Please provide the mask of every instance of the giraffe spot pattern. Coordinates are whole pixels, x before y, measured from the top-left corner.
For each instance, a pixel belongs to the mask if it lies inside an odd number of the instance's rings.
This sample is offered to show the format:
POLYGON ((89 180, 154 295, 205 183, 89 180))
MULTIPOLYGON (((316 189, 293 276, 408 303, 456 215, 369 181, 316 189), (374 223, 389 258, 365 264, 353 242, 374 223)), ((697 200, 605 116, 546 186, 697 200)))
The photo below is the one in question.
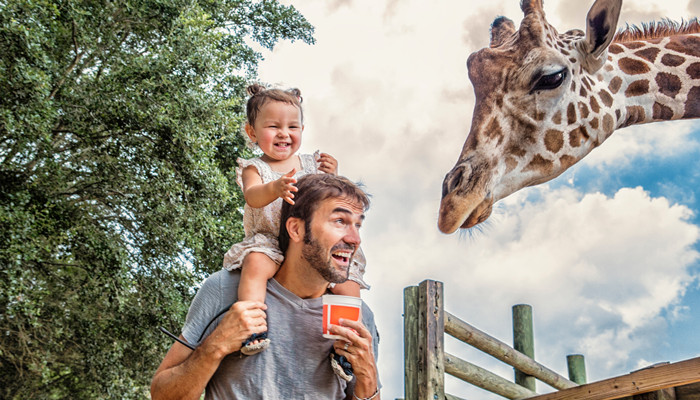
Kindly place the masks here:
POLYGON ((618 54, 623 52, 623 51, 622 47, 617 44, 611 44, 608 49, 608 51, 612 54, 618 54))
POLYGON ((696 86, 691 88, 688 94, 688 98, 694 100, 686 102, 684 118, 695 118, 700 117, 700 86, 696 86))
POLYGON ((506 159, 506 173, 513 171, 517 166, 518 164, 518 160, 511 156, 508 156, 506 159))
POLYGON ((570 103, 567 108, 567 123, 570 125, 577 121, 576 114, 575 107, 574 103, 570 103))
POLYGON ((563 155, 559 160, 561 166, 563 170, 567 169, 576 163, 576 161, 575 157, 568 155, 563 155))
POLYGON ((627 126, 636 124, 644 121, 646 116, 644 108, 640 106, 627 106, 626 108, 628 116, 623 126, 627 126))
POLYGON ((584 76, 583 80, 582 78, 583 83, 589 91, 592 87, 591 84, 593 83, 588 76, 584 76))
POLYGON ((620 109, 616 109, 615 111, 616 119, 619 121, 621 117, 621 111, 620 109))
POLYGON ((580 126, 569 133, 569 145, 572 147, 579 147, 590 137, 587 130, 584 126, 580 126))
POLYGON ((589 123, 591 128, 595 130, 598 129, 599 124, 599 120, 596 116, 596 118, 593 118, 589 123))
POLYGON ((682 82, 678 76, 669 74, 669 73, 662 72, 656 75, 655 80, 659 87, 659 91, 664 94, 672 98, 674 98, 680 91, 682 87, 682 82))
POLYGON ((636 75, 646 73, 650 71, 649 66, 645 62, 627 57, 624 57, 617 62, 620 68, 625 74, 632 75, 636 75))
POLYGON ((664 65, 672 67, 676 67, 684 63, 685 62, 685 58, 681 56, 670 54, 665 54, 661 59, 661 63, 664 65))
POLYGON ((606 107, 611 107, 613 103, 613 99, 611 95, 606 91, 605 90, 601 90, 598 94, 601 100, 606 107))
POLYGON ((618 92, 621 86, 623 81, 620 77, 616 76, 610 81, 609 86, 610 91, 614 94, 618 92))
POLYGON ((587 118, 589 114, 589 110, 588 105, 582 102, 579 102, 579 110, 582 118, 587 118))
POLYGON ((493 139, 497 139, 498 143, 501 143, 504 137, 503 132, 500 125, 495 117, 491 119, 491 120, 485 130, 487 136, 493 139))
POLYGON ((556 154, 563 146, 564 140, 562 131, 550 129, 546 131, 544 139, 544 143, 547 150, 551 152, 556 154))
POLYGON ((552 122, 556 125, 557 125, 561 124, 562 120, 562 115, 561 111, 557 111, 552 117, 552 122))
POLYGON ((673 36, 670 40, 665 47, 670 50, 681 53, 697 56, 700 52, 700 37, 692 36, 673 36))
POLYGON ((614 70, 614 67, 612 65, 608 64, 606 64, 605 69, 608 72, 610 72, 614 70))
POLYGON ((637 80, 633 82, 629 85, 625 91, 625 97, 633 97, 647 94, 649 90, 649 81, 645 79, 641 80, 637 80))
POLYGON ((660 49, 656 48, 648 48, 646 49, 640 50, 634 53, 636 55, 653 63, 656 59, 660 51, 660 49))
POLYGON ((606 114, 603 118, 603 130, 606 134, 608 137, 614 130, 614 122, 613 118, 610 114, 606 114))
POLYGON ((687 70, 686 68, 686 73, 688 74, 691 79, 700 79, 700 62, 696 62, 688 66, 687 70))
POLYGON ((595 96, 591 96, 590 99, 590 106, 592 111, 596 114, 600 111, 600 107, 597 100, 596 100, 595 96))
POLYGON ((653 106, 653 120, 668 120, 672 119, 673 115, 673 110, 670 108, 656 101, 653 106))
POLYGON ((587 97, 587 93, 588 93, 586 89, 582 86, 579 93, 580 97, 587 97))
POLYGON ((569 56, 571 54, 568 51, 562 48, 561 50, 560 48, 560 53, 565 56, 569 56))
POLYGON ((552 161, 546 159, 540 155, 535 155, 533 158, 524 169, 523 171, 527 172, 530 171, 547 172, 551 170, 553 165, 552 161))
POLYGON ((645 45, 645 44, 641 42, 630 42, 622 44, 626 47, 630 49, 638 49, 646 46, 645 45))
POLYGON ((575 64, 577 61, 577 59, 572 57, 570 57, 569 60, 570 62, 575 64))

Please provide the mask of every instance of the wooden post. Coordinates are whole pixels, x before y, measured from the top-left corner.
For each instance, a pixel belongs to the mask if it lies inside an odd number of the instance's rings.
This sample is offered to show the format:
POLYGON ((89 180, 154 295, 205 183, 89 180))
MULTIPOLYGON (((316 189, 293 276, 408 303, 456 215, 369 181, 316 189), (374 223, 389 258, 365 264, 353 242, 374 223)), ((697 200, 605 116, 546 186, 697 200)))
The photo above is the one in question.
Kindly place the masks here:
POLYGON ((569 379, 580 385, 587 383, 586 371, 585 366, 584 356, 579 354, 572 355, 567 355, 567 362, 569 379))
POLYGON ((420 283, 418 293, 418 400, 441 400, 445 398, 444 387, 444 320, 443 297, 443 286, 441 282, 426 280, 420 283))
MULTIPOLYGON (((531 305, 522 304, 513 306, 513 332, 514 348, 518 351, 533 359, 534 359, 534 341, 532 315, 532 309, 531 305)), ((515 382, 520 385, 534 392, 536 391, 536 381, 534 377, 515 369, 515 382)))
POLYGON ((411 286, 404 289, 404 375, 404 395, 406 400, 418 400, 418 300, 418 286, 411 286))

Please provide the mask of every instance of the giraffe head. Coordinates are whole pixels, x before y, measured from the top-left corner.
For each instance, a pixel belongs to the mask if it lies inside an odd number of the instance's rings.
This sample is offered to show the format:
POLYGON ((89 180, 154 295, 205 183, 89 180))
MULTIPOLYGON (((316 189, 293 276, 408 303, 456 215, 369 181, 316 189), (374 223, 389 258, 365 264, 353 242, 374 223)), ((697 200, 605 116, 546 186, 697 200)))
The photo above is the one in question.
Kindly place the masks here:
POLYGON ((588 13, 586 32, 575 30, 560 34, 546 21, 541 0, 521 0, 521 8, 525 15, 517 31, 512 21, 501 16, 492 23, 490 46, 471 54, 467 63, 476 101, 470 131, 456 165, 444 178, 438 225, 442 232, 451 233, 460 228, 469 228, 487 220, 495 202, 522 188, 547 181, 559 175, 598 145, 614 130, 612 119, 588 119, 584 124, 579 117, 584 110, 587 115, 595 110, 588 97, 594 83, 595 73, 605 64, 608 46, 614 37, 622 0, 597 0, 588 13))

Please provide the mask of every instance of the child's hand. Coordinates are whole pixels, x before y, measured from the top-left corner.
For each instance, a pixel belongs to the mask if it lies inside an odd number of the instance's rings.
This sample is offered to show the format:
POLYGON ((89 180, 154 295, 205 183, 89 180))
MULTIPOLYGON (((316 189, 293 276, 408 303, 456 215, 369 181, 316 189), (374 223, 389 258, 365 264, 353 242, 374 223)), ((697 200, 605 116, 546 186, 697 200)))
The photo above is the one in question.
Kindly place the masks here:
POLYGON ((337 175, 337 171, 338 163, 336 159, 330 155, 326 153, 321 153, 318 160, 319 166, 319 170, 326 173, 337 175))
POLYGON ((299 190, 294 185, 298 181, 293 177, 296 172, 295 168, 274 182, 274 189, 277 196, 292 205, 294 204, 293 198, 294 198, 293 192, 297 192, 299 190))

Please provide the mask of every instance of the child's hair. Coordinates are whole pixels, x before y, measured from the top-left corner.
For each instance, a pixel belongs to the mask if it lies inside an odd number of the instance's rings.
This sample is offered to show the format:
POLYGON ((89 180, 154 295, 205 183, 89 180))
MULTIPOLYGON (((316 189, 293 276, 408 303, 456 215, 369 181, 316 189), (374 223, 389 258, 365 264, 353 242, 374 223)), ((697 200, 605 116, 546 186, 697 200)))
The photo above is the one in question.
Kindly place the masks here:
POLYGON ((274 89, 276 88, 269 89, 259 84, 253 84, 247 87, 247 93, 251 96, 248 100, 247 105, 247 120, 250 125, 254 125, 256 119, 260 110, 265 103, 271 100, 282 102, 296 106, 300 110, 302 122, 303 122, 303 111, 301 105, 302 99, 300 89, 294 88, 288 90, 274 89))

